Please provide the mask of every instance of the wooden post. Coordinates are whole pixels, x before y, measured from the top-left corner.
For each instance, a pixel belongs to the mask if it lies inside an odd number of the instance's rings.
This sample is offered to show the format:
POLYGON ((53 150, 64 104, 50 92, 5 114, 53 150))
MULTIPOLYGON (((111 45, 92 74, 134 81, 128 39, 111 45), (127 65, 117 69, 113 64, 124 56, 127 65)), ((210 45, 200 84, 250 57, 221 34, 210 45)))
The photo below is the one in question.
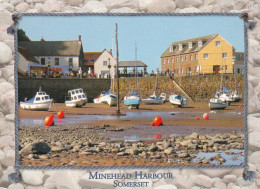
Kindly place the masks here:
POLYGON ((116 50, 116 69, 117 85, 117 109, 116 114, 118 115, 122 114, 120 112, 120 103, 119 88, 119 67, 118 62, 119 58, 118 45, 118 27, 116 22, 115 34, 116 50))

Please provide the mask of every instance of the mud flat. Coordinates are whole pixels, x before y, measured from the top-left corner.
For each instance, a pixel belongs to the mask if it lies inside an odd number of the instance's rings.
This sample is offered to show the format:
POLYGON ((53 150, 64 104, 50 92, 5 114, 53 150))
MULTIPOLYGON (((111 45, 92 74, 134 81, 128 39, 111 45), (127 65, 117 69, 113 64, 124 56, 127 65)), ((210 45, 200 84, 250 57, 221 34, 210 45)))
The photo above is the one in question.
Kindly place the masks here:
POLYGON ((22 166, 124 166, 128 166, 132 165, 143 166, 190 165, 239 165, 243 163, 244 138, 243 131, 243 109, 240 104, 233 104, 223 111, 210 111, 207 103, 195 103, 185 108, 179 108, 173 107, 168 103, 162 105, 148 106, 142 105, 139 110, 134 109, 130 110, 123 106, 121 111, 127 115, 118 117, 113 115, 117 107, 108 108, 106 104, 89 104, 82 108, 68 108, 63 104, 56 104, 51 108, 50 112, 36 111, 26 111, 19 109, 19 159, 22 166), (55 119, 55 126, 47 128, 43 125, 43 121, 46 115, 54 114, 61 109, 65 112, 65 118, 61 120, 55 119), (158 113, 163 119, 164 125, 159 127, 153 127, 149 124, 158 113), (210 120, 195 120, 196 116, 202 117, 203 113, 210 113, 210 120))

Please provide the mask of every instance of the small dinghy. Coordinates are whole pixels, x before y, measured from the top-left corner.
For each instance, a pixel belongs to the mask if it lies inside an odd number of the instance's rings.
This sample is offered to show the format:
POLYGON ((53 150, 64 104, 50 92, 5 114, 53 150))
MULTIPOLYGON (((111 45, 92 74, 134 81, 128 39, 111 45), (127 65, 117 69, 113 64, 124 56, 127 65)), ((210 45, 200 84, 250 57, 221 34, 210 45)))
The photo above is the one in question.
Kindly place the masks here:
POLYGON ((110 106, 115 106, 117 103, 117 95, 116 95, 110 92, 112 91, 110 90, 106 92, 102 92, 98 97, 94 99, 94 103, 106 103, 110 106))
POLYGON ((163 101, 164 102, 168 101, 167 100, 167 98, 166 93, 161 93, 159 99, 160 97, 163 101))
POLYGON ((210 98, 209 106, 211 110, 214 109, 224 109, 230 104, 227 102, 222 102, 222 100, 216 98, 212 98, 211 100, 210 98))
POLYGON ((65 105, 69 107, 80 107, 84 106, 87 102, 87 98, 85 93, 84 93, 82 88, 80 88, 78 89, 69 90, 68 92, 68 96, 67 96, 65 101, 65 105))
POLYGON ((41 87, 34 97, 28 100, 23 101, 25 102, 20 102, 20 107, 25 110, 33 110, 44 111, 48 111, 51 107, 53 100, 54 99, 50 99, 49 95, 45 94, 47 93, 43 91, 41 91, 41 87))
POLYGON ((142 99, 142 103, 148 105, 153 105, 158 104, 159 105, 164 103, 164 100, 161 98, 157 96, 156 96, 155 92, 154 94, 145 99, 142 99))
POLYGON ((175 94, 171 95, 170 95, 169 99, 170 103, 174 105, 178 105, 179 107, 183 107, 183 106, 188 104, 188 100, 183 96, 175 94))
POLYGON ((131 95, 129 96, 125 96, 124 99, 124 105, 128 106, 129 109, 133 108, 131 107, 136 107, 136 109, 140 109, 139 108, 141 102, 141 98, 137 95, 136 91, 134 92, 130 92, 131 95))

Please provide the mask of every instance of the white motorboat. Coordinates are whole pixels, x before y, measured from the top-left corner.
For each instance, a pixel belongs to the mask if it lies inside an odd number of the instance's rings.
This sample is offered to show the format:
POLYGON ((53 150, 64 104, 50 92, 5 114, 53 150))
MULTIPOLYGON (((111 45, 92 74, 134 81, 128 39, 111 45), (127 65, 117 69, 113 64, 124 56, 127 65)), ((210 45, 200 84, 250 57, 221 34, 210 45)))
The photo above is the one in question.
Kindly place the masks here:
POLYGON ((109 94, 104 96, 103 99, 103 103, 107 103, 110 107, 112 106, 116 106, 117 104, 117 95, 111 93, 109 94))
POLYGON ((224 102, 221 100, 217 98, 214 98, 210 99, 209 105, 210 109, 224 109, 230 104, 228 102, 224 102))
POLYGON ((69 107, 80 107, 84 106, 87 102, 87 97, 85 93, 84 93, 82 88, 78 88, 78 89, 69 90, 68 92, 68 96, 67 96, 65 101, 65 105, 69 107))
POLYGON ((159 98, 161 98, 165 103, 167 100, 167 98, 166 93, 161 93, 159 98))
POLYGON ((169 99, 170 103, 174 105, 178 105, 179 107, 183 107, 183 105, 187 105, 188 104, 188 100, 183 96, 175 94, 171 95, 170 95, 169 99))
POLYGON ((222 102, 230 102, 228 103, 233 102, 234 102, 234 100, 230 95, 230 94, 222 92, 216 92, 215 97, 216 98, 220 99, 222 102))
POLYGON ((164 103, 164 100, 161 98, 157 96, 156 96, 155 92, 154 94, 145 99, 142 99, 142 103, 149 105, 154 104, 159 104, 157 105, 162 104, 164 103))
POLYGON ((39 110, 48 111, 51 107, 53 100, 54 99, 50 99, 49 95, 45 94, 47 93, 43 91, 40 89, 33 98, 32 98, 28 100, 23 101, 25 102, 20 102, 20 107, 25 110, 39 110))
POLYGON ((242 100, 242 98, 238 93, 236 90, 234 93, 233 91, 230 95, 230 96, 234 102, 238 102, 242 100))

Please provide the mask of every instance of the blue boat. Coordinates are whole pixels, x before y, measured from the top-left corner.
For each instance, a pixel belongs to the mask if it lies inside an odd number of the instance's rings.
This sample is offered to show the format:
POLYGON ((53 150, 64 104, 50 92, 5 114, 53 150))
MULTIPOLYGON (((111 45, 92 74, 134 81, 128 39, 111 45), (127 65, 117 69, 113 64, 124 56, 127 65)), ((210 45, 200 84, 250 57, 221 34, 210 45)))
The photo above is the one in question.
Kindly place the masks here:
POLYGON ((128 106, 129 109, 133 108, 131 107, 136 107, 136 109, 139 109, 139 107, 141 103, 141 98, 138 96, 137 95, 136 91, 132 92, 130 92, 131 95, 129 96, 125 96, 124 99, 124 105, 128 106))

